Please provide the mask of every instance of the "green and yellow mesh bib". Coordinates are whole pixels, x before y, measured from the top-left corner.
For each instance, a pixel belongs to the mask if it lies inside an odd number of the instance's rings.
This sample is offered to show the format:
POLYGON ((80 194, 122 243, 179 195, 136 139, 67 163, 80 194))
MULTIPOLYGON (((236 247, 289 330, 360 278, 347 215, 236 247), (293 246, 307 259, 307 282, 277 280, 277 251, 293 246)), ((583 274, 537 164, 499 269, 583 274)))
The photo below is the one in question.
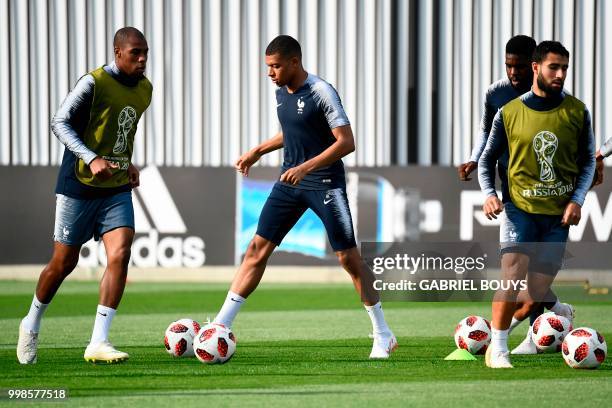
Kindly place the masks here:
POLYGON ((110 179, 102 181, 94 177, 87 164, 80 159, 76 163, 76 175, 79 181, 89 186, 106 188, 122 186, 128 183, 127 169, 130 164, 132 155, 134 138, 140 117, 150 104, 152 95, 152 84, 145 78, 140 80, 136 86, 130 87, 122 84, 114 78, 101 67, 91 72, 95 82, 94 94, 91 108, 89 121, 83 137, 84 144, 99 156, 118 165, 118 169, 112 169, 113 175, 110 179))
POLYGON ((572 196, 579 169, 576 161, 580 136, 584 125, 584 115, 585 107, 583 103, 570 95, 566 95, 563 101, 557 108, 547 111, 537 111, 529 108, 518 98, 505 105, 502 111, 504 125, 508 139, 509 157, 508 179, 511 200, 519 208, 529 213, 538 214, 561 215, 572 196))

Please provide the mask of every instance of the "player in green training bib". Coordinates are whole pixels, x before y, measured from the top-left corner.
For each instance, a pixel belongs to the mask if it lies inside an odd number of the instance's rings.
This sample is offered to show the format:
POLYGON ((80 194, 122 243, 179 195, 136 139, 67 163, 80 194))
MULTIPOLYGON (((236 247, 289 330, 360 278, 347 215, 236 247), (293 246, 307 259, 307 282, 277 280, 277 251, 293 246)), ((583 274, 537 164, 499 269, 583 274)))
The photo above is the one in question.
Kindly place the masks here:
POLYGON ((74 88, 65 99, 52 120, 52 131, 66 147, 59 173, 56 189, 56 208, 53 257, 41 273, 28 315, 20 323, 17 350, 18 361, 23 364, 36 364, 40 323, 45 310, 63 281, 73 270, 78 263, 81 246, 91 238, 103 240, 107 258, 107 266, 100 285, 100 294, 92 336, 84 355, 85 360, 93 362, 112 363, 127 360, 129 354, 115 349, 108 339, 111 323, 124 291, 132 241, 134 236, 134 212, 132 204, 131 189, 139 185, 139 172, 131 162, 132 152, 138 121, 151 102, 152 85, 144 75, 148 54, 148 45, 143 34, 133 27, 126 27, 117 31, 113 40, 115 61, 81 77, 74 88))
POLYGON ((90 74, 95 80, 95 90, 90 112, 90 119, 84 133, 84 143, 101 157, 116 167, 111 177, 106 179, 96 178, 86 162, 80 158, 77 163, 76 176, 80 182, 89 186, 107 188, 120 186, 128 184, 128 171, 132 154, 134 137, 139 119, 150 103, 151 99, 152 86, 148 80, 138 81, 136 85, 132 87, 127 86, 116 80, 101 66, 90 74))
MULTIPOLYGON (((545 41, 536 46, 532 65, 534 76, 532 90, 505 105, 495 117, 489 139, 479 162, 479 180, 482 190, 487 197, 483 209, 489 219, 496 218, 504 211, 501 227, 502 280, 527 280, 529 294, 521 293, 536 302, 550 301, 550 286, 562 264, 563 256, 570 226, 578 223, 586 194, 592 183, 595 170, 595 146, 589 111, 580 100, 562 91, 569 64, 569 53, 559 42, 545 41), (495 163, 506 151, 508 155, 508 184, 510 200, 503 204, 497 196, 494 183, 495 163)), ((494 368, 511 368, 507 340, 512 317, 516 307, 518 290, 511 290, 497 292, 492 307, 492 341, 485 358, 487 366, 494 368)), ((566 310, 562 314, 573 317, 573 310, 566 310)))

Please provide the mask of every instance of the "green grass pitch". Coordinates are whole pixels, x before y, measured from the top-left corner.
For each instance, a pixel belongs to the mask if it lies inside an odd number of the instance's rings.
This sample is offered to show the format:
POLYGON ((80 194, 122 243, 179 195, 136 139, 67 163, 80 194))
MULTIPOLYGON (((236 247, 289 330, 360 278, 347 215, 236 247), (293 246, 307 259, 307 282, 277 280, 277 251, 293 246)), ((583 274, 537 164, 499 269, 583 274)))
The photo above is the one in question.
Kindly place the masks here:
MULTIPOLYGON (((163 333, 169 322, 186 316, 201 321, 214 316, 225 296, 228 286, 224 284, 162 283, 129 283, 111 331, 111 341, 120 349, 130 353, 130 361, 120 365, 97 366, 84 362, 82 355, 92 330, 98 291, 97 283, 66 282, 47 311, 42 327, 38 364, 23 367, 16 362, 15 351, 19 322, 29 307, 35 282, 0 282, 0 388, 68 388, 69 400, 43 406, 191 406, 428 406, 544 406, 580 403, 589 406, 606 406, 612 393, 612 358, 597 370, 573 370, 566 367, 560 354, 513 357, 514 370, 492 370, 484 367, 483 357, 471 362, 443 361, 444 357, 454 349, 452 334, 457 322, 470 313, 490 317, 490 305, 486 303, 385 303, 386 316, 401 345, 389 361, 370 361, 369 319, 350 285, 263 285, 250 297, 236 320, 234 330, 238 340, 237 353, 227 365, 206 366, 194 359, 174 359, 163 348, 163 333)), ((612 337, 612 302, 589 302, 577 303, 575 325, 595 327, 610 341, 612 337)), ((525 323, 511 336, 511 347, 519 343, 527 328, 525 323)), ((15 402, 0 398, 1 406, 17 406, 15 402)))

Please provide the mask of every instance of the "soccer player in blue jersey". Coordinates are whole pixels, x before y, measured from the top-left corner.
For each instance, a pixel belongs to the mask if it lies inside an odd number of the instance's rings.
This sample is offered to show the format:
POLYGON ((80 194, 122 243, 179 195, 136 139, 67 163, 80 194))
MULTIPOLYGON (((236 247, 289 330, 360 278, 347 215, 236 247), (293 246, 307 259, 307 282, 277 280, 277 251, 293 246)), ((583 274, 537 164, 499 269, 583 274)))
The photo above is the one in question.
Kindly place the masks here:
POLYGON ((256 234, 250 243, 223 305, 214 321, 230 327, 241 306, 257 286, 263 275, 269 257, 306 210, 311 208, 322 221, 325 226, 330 243, 341 265, 349 274, 357 291, 361 296, 373 326, 374 340, 370 358, 377 359, 386 359, 397 346, 397 341, 386 323, 378 294, 373 288, 374 277, 363 261, 356 244, 346 191, 344 166, 341 159, 355 149, 351 127, 336 90, 322 79, 305 71, 302 65, 301 45, 290 36, 282 35, 277 37, 267 46, 265 58, 269 77, 278 87, 276 94, 278 116, 282 130, 273 137, 241 156, 236 163, 236 170, 248 177, 249 169, 265 154, 284 147, 284 160, 279 180, 274 186, 262 210, 256 234))
POLYGON ((130 189, 139 186, 139 172, 131 162, 134 137, 139 119, 150 104, 153 86, 144 75, 148 53, 147 41, 140 31, 132 27, 126 27, 117 31, 114 37, 115 61, 82 76, 63 102, 52 121, 52 129, 56 137, 66 146, 56 186, 56 206, 53 256, 41 273, 28 315, 20 322, 17 355, 20 364, 34 364, 37 360, 38 336, 43 314, 63 281, 77 265, 81 246, 92 237, 103 240, 107 257, 107 266, 100 284, 100 294, 92 336, 84 355, 85 359, 92 362, 112 363, 127 360, 128 354, 115 349, 108 339, 108 332, 125 287, 131 246, 134 234, 134 214, 130 189))
MULTIPOLYGON (((523 35, 513 36, 506 44, 505 51, 505 64, 507 77, 499 80, 490 85, 486 92, 478 137, 473 149, 469 160, 458 167, 459 180, 466 181, 471 180, 470 175, 478 166, 479 159, 486 145, 494 117, 498 110, 507 103, 530 90, 532 82, 532 72, 531 68, 532 54, 536 47, 536 43, 533 38, 523 35)), ((498 165, 498 170, 502 184, 502 189, 507 188, 506 169, 508 160, 502 160, 498 165)))
MULTIPOLYGON (((458 167, 458 173, 460 180, 465 181, 471 180, 470 175, 478 166, 478 162, 488 140, 495 115, 504 105, 516 98, 530 91, 533 80, 533 74, 531 65, 533 53, 537 45, 533 38, 523 35, 518 35, 513 37, 507 42, 505 50, 505 63, 507 77, 494 82, 487 90, 485 97, 483 112, 480 124, 480 129, 477 141, 473 149, 469 160, 458 167)), ((531 326, 537 317, 542 314, 545 307, 556 313, 572 319, 574 311, 572 306, 561 302, 551 293, 554 299, 543 304, 520 298, 510 328, 510 332, 526 318, 530 316, 530 327, 525 338, 516 348, 512 350, 512 354, 537 354, 537 349, 531 338, 531 326)), ((498 173, 501 181, 502 197, 502 203, 509 201, 507 174, 508 155, 506 151, 499 159, 497 163, 498 173)))

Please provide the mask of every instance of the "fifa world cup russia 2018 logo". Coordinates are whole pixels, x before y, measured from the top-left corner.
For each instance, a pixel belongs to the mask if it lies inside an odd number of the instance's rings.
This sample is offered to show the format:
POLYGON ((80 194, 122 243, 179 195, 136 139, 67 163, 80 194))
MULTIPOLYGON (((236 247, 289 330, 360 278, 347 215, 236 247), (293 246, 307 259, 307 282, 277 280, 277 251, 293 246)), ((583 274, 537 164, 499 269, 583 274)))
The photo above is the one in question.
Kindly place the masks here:
POLYGON ((553 165, 553 159, 558 147, 558 139, 555 134, 549 131, 542 131, 537 133, 533 139, 533 146, 540 169, 540 180, 543 182, 550 182, 554 181, 556 177, 553 165))
POLYGON ((136 112, 134 108, 130 106, 125 106, 122 110, 119 115, 118 119, 118 123, 117 140, 113 148, 113 154, 119 154, 124 153, 127 149, 128 144, 127 141, 127 137, 130 131, 134 125, 136 121, 137 116, 136 112))

